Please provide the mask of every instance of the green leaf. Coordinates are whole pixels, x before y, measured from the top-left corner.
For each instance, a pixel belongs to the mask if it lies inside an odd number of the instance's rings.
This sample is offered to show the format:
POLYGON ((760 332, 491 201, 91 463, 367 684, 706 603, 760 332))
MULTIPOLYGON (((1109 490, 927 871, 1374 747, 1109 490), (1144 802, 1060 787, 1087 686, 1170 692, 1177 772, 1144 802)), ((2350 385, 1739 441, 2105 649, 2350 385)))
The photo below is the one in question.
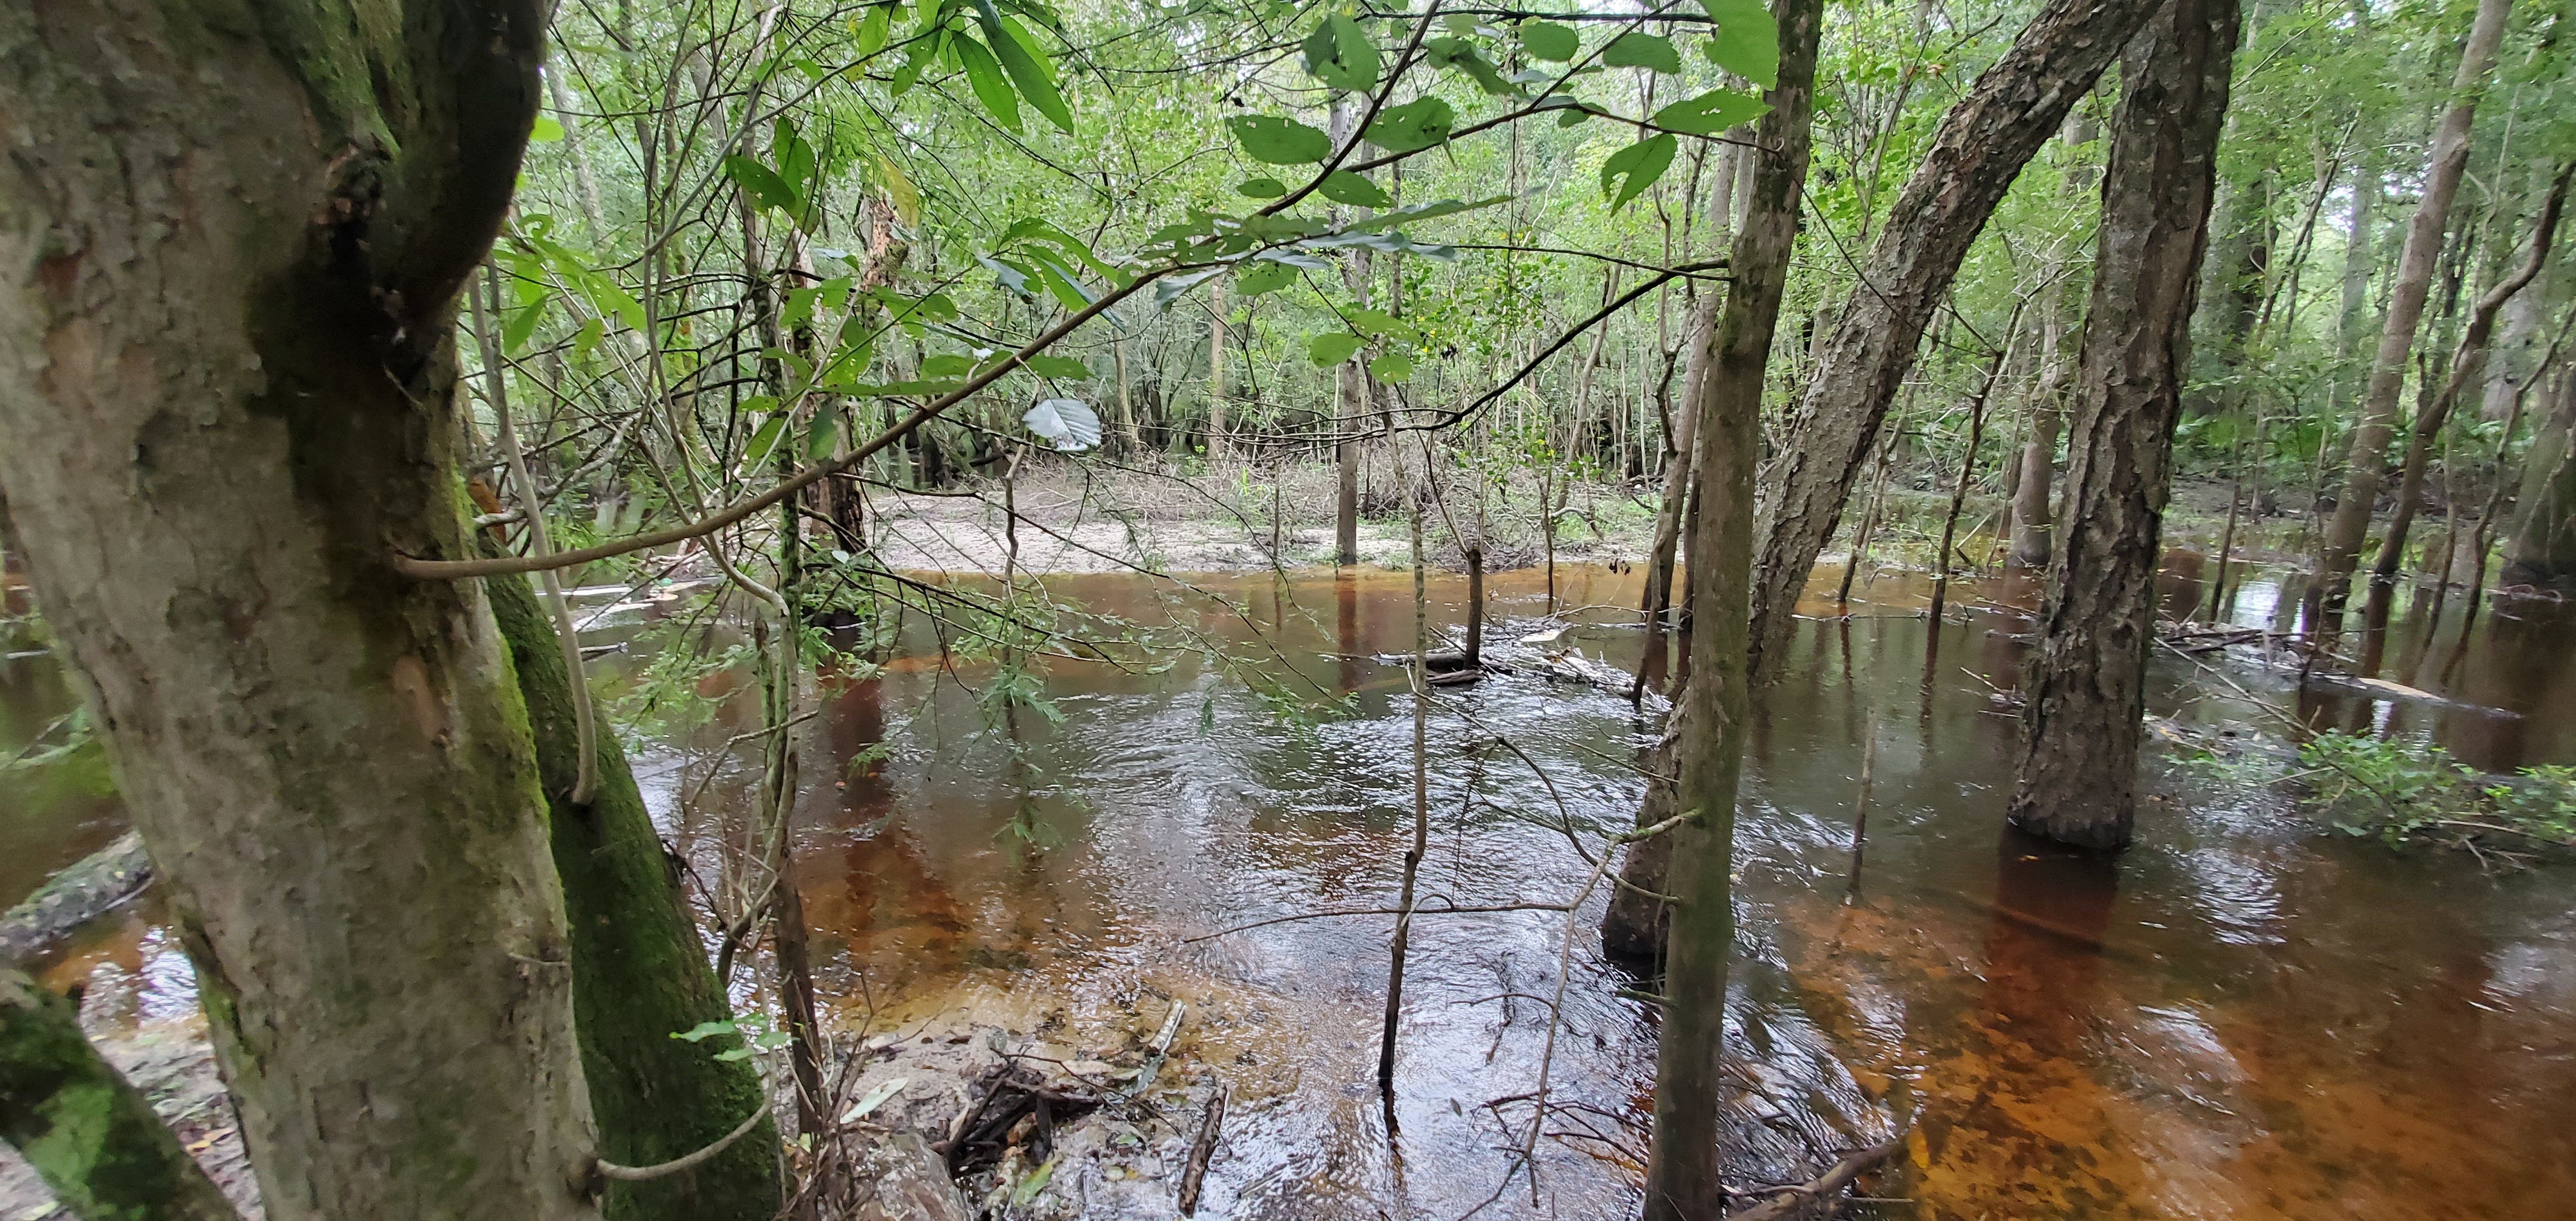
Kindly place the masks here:
POLYGON ((1533 58, 1551 62, 1569 62, 1579 50, 1580 40, 1576 31, 1569 26, 1543 21, 1534 21, 1521 24, 1516 31, 1522 46, 1533 58))
POLYGON ((1703 8, 1718 27, 1704 47, 1708 58, 1721 67, 1768 89, 1777 85, 1778 59, 1778 33, 1776 20, 1760 0, 1700 0, 1703 8))
POLYGON ((884 4, 870 8, 864 17, 854 21, 855 50, 861 59, 872 57, 884 49, 889 39, 889 25, 893 4, 884 4))
POLYGON ((1670 41, 1662 37, 1632 31, 1611 42, 1603 53, 1601 62, 1608 67, 1640 67, 1664 74, 1679 74, 1681 70, 1680 56, 1670 41))
POLYGON ((1427 96, 1411 102, 1382 109, 1366 128, 1363 138, 1389 152, 1410 152, 1435 146, 1447 140, 1455 121, 1455 112, 1449 103, 1435 96, 1427 96))
POLYGON ((1609 209, 1614 212, 1650 187, 1670 167, 1677 145, 1677 138, 1670 134, 1660 134, 1638 142, 1614 153, 1605 161, 1601 171, 1601 181, 1604 194, 1613 198, 1609 209))
POLYGON ((1317 367, 1330 367, 1348 361, 1361 347, 1362 341, 1359 336, 1343 331, 1319 333, 1309 341, 1308 356, 1317 367))
POLYGON ((1584 122, 1593 117, 1589 110, 1579 107, 1567 107, 1562 109, 1556 124, 1561 128, 1570 128, 1584 122))
POLYGON ((991 51, 969 36, 960 34, 955 36, 953 43, 974 95, 1003 126, 1015 133, 1022 130, 1016 95, 991 51))
POLYGON ((523 351, 544 314, 546 300, 541 296, 511 315, 504 326, 502 338, 504 350, 514 352, 523 351))
POLYGON ((584 322, 574 337, 572 343, 573 360, 577 364, 585 361, 604 337, 605 327, 601 319, 593 318, 584 322))
POLYGON ((807 437, 804 456, 809 461, 821 461, 829 458, 833 451, 838 433, 838 421, 833 413, 826 411, 816 414, 807 437))
POLYGON ((735 1034, 739 1029, 737 1023, 731 1020, 703 1022, 689 1030, 684 1032, 674 1032, 670 1037, 677 1040, 695 1043, 712 1036, 735 1034))
POLYGON ((1272 177, 1256 177, 1238 184, 1235 188, 1238 194, 1255 199, 1269 199, 1278 198, 1288 193, 1287 185, 1272 177))
POLYGON ((1238 295, 1250 297, 1284 289, 1296 282, 1297 269, 1284 264, 1268 261, 1258 261, 1238 271, 1233 284, 1238 295))
POLYGON ((996 38, 988 25, 988 37, 992 38, 992 51, 1023 97, 1061 131, 1072 133, 1073 125, 1069 110, 1053 79, 1047 63, 1026 31, 1005 17, 996 38))
POLYGON ((1032 356, 1023 362, 1025 367, 1040 376, 1069 379, 1089 379, 1092 371, 1086 363, 1076 358, 1040 354, 1032 356))
POLYGON ((757 207, 791 211, 795 209, 798 198, 794 189, 774 171, 758 162, 738 154, 728 154, 723 159, 724 170, 752 200, 757 207))
POLYGON ((1399 351, 1388 351, 1370 361, 1368 367, 1370 374, 1380 381, 1400 384, 1408 381, 1413 371, 1413 362, 1407 354, 1399 351))
POLYGON ((550 143, 562 141, 566 134, 563 126, 558 120, 540 114, 535 119, 528 139, 530 143, 550 143))
POLYGON ((1768 104, 1749 94, 1725 89, 1715 89, 1695 97, 1663 107, 1648 119, 1654 126, 1696 135, 1712 135, 1760 117, 1771 109, 1768 104))
POLYGON ((1309 73, 1333 88, 1357 92, 1369 91, 1377 84, 1381 67, 1378 50, 1358 24, 1347 15, 1335 14, 1326 17, 1302 44, 1304 66, 1309 73))
POLYGON ((1521 91, 1503 78, 1499 71, 1474 44, 1463 38, 1444 37, 1429 40, 1424 44, 1425 60, 1434 67, 1454 67, 1470 76, 1484 91, 1498 96, 1521 97, 1521 91))
POLYGON ((1290 165, 1321 163, 1331 152, 1331 141, 1325 132, 1291 119, 1269 116, 1238 116, 1227 119, 1227 125, 1253 159, 1267 164, 1290 165))
POLYGON ((1383 189, 1359 174, 1346 170, 1336 170, 1325 178, 1319 188, 1320 193, 1332 201, 1357 206, 1376 208, 1392 207, 1395 201, 1383 189))
POLYGON ((772 417, 753 434, 744 450, 744 462, 746 466, 756 466, 767 462, 772 456, 787 423, 787 417, 782 415, 772 417))

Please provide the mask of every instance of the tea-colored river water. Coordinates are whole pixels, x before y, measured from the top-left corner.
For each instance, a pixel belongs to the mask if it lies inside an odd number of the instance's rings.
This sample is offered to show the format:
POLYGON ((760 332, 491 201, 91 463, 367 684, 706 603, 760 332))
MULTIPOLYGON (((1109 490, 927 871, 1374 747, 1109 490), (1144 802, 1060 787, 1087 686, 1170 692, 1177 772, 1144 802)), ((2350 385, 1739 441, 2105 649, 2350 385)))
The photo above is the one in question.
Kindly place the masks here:
MULTIPOLYGON (((1905 1127, 1906 1155, 1875 1183, 1884 1217, 2516 1218, 2567 1215, 2576 1194, 2576 875, 2559 868, 2487 873, 2469 856, 2322 833, 2277 792, 2158 771, 2136 845, 2115 859, 2066 855, 2002 829, 2014 720, 1990 688, 2014 685, 2026 584, 1953 585, 1950 618, 1929 642, 1919 575, 1876 578, 1845 620, 1811 599, 1787 676, 1759 710, 1738 826, 1740 930, 1731 1000, 1732 1153, 1741 1183, 1805 1178, 1823 1157, 1905 1127), (1862 865, 1853 877, 1852 810, 1864 739, 1875 725, 1875 786, 1862 865)), ((825 988, 848 1026, 994 1025, 1067 1039, 1188 1001, 1194 1049, 1235 1092, 1203 1216, 1329 1218, 1502 1216, 1613 1217, 1633 1211, 1654 1056, 1654 1011, 1595 949, 1598 891, 1578 913, 1537 1178, 1503 1179, 1538 1076, 1567 917, 1543 910, 1425 916, 1415 931, 1390 1132, 1373 1081, 1390 918, 1370 915, 1256 922, 1390 904, 1411 818, 1411 711, 1397 654, 1412 647, 1410 575, 1372 571, 1346 576, 1214 575, 1188 589, 1121 576, 1049 578, 1054 600, 1219 648, 1229 665, 1177 647, 1135 667, 1052 662, 1043 689, 1054 712, 993 724, 975 696, 992 663, 946 662, 918 622, 878 678, 824 684, 809 761, 797 874, 825 988), (882 763, 845 764, 882 741, 882 763)), ((1642 784, 1631 765, 1652 728, 1621 696, 1549 673, 1546 648, 1632 667, 1635 575, 1565 568, 1559 593, 1577 627, 1545 643, 1536 573, 1493 582, 1495 656, 1515 671, 1443 692, 1431 724, 1427 906, 1563 903, 1590 873, 1565 826, 1590 849, 1631 818, 1642 784)), ((2519 607, 2483 617, 2462 648, 2456 603, 2438 626, 2404 615, 2370 651, 2379 674, 2452 701, 2382 700, 2237 663, 2226 671, 2259 698, 2310 723, 2433 737, 2479 767, 2576 762, 2576 641, 2564 616, 2519 607)), ((193 1007, 188 966, 147 905, 87 939, 50 977, 90 982, 93 1008, 156 1021, 193 1007)), ((13 896, 115 832, 114 799, 55 782, 0 826, 0 882, 13 896)), ((2183 727, 2269 724, 2185 660, 2159 654, 2151 711, 2183 727)), ((59 678, 41 656, 0 666, 5 749, 63 705, 59 678)), ((743 708, 638 755, 638 768, 668 823, 687 755, 743 731, 743 708)), ((2258 577, 2233 602, 2238 622, 2270 622, 2280 585, 2258 577)), ((2168 563, 2171 614, 2200 599, 2199 557, 2168 563)), ((1434 623, 1457 624, 1463 583, 1433 578, 1434 623)))

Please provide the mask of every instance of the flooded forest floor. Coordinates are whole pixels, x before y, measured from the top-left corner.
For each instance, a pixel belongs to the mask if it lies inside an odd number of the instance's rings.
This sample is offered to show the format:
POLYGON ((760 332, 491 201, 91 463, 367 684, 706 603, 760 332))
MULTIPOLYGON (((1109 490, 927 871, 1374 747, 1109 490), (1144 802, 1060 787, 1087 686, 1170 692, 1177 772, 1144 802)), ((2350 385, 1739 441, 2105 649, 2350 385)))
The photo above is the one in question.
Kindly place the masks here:
MULTIPOLYGON (((1362 567, 1269 572, 1266 520, 1192 532, 1147 512, 1050 525, 1117 564, 1021 550, 1057 622, 1141 642, 1117 661, 1031 662, 1046 714, 998 718, 978 692, 1007 662, 962 650, 910 615, 881 662, 820 679, 802 772, 795 874, 856 1097, 878 1097, 869 1122, 933 1138, 955 1125, 959 1087, 1008 1057, 1055 1084, 1121 1100, 1059 1133, 1043 1179, 1026 1163, 1000 1174, 995 1216, 1169 1217, 1208 1098, 1228 1097, 1198 1215, 1247 1218, 1613 1217, 1634 1211, 1655 1064, 1652 983, 1600 958, 1598 892, 1568 915, 1603 838, 1630 825, 1660 713, 1607 688, 1640 660, 1636 520, 1595 507, 1611 525, 1561 545, 1554 597, 1536 568, 1489 580, 1493 675, 1440 693, 1432 714, 1426 908, 1522 908, 1423 916, 1415 927, 1391 1109, 1373 1083, 1392 898, 1411 823, 1411 578, 1383 522, 1362 567), (1548 1108, 1528 1165, 1518 1157, 1553 1028, 1548 1108), (1198 574, 1176 582, 1116 570, 1130 564, 1198 574)), ((2064 853, 2004 828, 2018 670, 2036 588, 2026 573, 1954 581, 1935 624, 1926 573, 1882 559, 1836 604, 1844 557, 1828 557, 1803 605, 1788 675, 1758 706, 1736 838, 1739 924, 1730 1006, 1732 1182, 1802 1181, 1846 1150, 1903 1132, 1906 1148, 1855 1209, 1879 1217, 2505 1218, 2551 1215, 2576 1191, 2576 873, 2342 834, 2306 815, 2279 781, 2191 763, 2198 742, 2273 735, 2276 720, 2437 743, 2486 771, 2576 761, 2576 624, 2559 605, 2493 605, 2464 630, 2461 607, 2403 594, 2385 632, 2346 642, 2346 670, 2384 685, 2310 681, 2258 639, 2194 658, 2160 651, 2150 709, 2162 750, 2136 845, 2117 857, 2064 853), (1864 749, 1875 757, 1867 838, 1855 852, 1852 811, 1864 749)), ((84 1021, 111 1049, 202 1046, 190 968, 148 893, 43 964, 49 984, 84 989, 84 1021)), ((735 739, 758 722, 734 675, 705 677, 706 719, 644 723, 629 739, 654 813, 685 858, 708 868, 758 773, 735 739)), ((0 836, 0 883, 18 895, 122 829, 101 776, 52 777, 0 836)), ((916 568, 989 589, 995 516, 966 500, 876 507, 916 568)), ((591 590, 589 636, 608 693, 633 695, 691 592, 591 590)), ((239 1165, 202 1057, 160 1051, 169 1107, 217 1120, 185 1134, 202 1155, 239 1165)), ((47 656, 0 662, 8 748, 69 705, 47 656)), ((2299 579, 2262 562, 2233 570, 2219 619, 2270 628, 2299 579)), ((2214 564, 2179 548, 2163 576, 2168 619, 2207 618, 2214 564)), ((0 1219, 45 1216, 50 1206, 21 1174, 0 1180, 0 1219)), ((1430 584, 1434 625, 1463 621, 1464 581, 1443 571, 1430 584)), ((1315 525, 1281 521, 1283 542, 1312 549, 1315 525)))

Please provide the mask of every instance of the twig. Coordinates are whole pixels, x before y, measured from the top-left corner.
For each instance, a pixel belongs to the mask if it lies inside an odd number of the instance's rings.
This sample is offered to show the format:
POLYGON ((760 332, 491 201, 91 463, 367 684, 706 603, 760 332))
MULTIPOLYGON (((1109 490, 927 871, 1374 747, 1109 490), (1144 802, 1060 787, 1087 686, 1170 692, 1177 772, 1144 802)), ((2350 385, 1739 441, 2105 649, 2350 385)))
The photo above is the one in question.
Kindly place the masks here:
POLYGON ((1196 1137, 1179 1187, 1178 1206, 1183 1216, 1194 1216, 1200 1197, 1205 1173, 1216 1143, 1226 1104, 1226 1089, 1220 1081, 1209 1101, 1203 1120, 1196 1137))
POLYGON ((1783 1189, 1764 1202, 1728 1215, 1728 1221, 1782 1221, 1807 1204, 1842 1191, 1861 1175, 1890 1158, 1904 1145, 1900 1137, 1848 1154, 1824 1174, 1804 1184, 1783 1189))

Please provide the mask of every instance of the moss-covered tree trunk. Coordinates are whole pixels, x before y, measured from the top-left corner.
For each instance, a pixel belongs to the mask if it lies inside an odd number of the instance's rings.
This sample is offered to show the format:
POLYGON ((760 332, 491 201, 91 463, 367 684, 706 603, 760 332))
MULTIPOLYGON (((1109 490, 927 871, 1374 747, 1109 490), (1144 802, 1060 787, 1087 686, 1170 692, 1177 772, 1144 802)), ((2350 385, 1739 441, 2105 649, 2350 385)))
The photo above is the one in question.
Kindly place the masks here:
POLYGON ((481 588, 402 576, 394 555, 463 555, 453 323, 459 285, 486 252, 508 203, 538 98, 544 8, 530 0, 57 1, 0 8, 0 114, 11 150, 0 188, 0 469, 20 548, 109 748, 122 794, 164 880, 271 1219, 588 1218, 595 1138, 575 1037, 571 952, 525 709, 481 588))
POLYGON ((0 1137, 16 1148, 65 1208, 83 1221, 232 1221, 238 1214, 136 1090, 84 1037, 73 1001, 50 994, 15 966, 0 966, 0 1137))
POLYGON ((1716 1221, 1724 1212, 1719 1135, 1726 980, 1734 935, 1730 880, 1734 807, 1750 713, 1747 633, 1751 593, 1755 470, 1761 451, 1761 405, 1767 365, 1798 225, 1809 158, 1813 87, 1823 0, 1778 0, 1779 71, 1753 142, 1759 150, 1744 220, 1731 252, 1732 282, 1704 361, 1696 453, 1702 500, 1688 571, 1693 615, 1691 672, 1680 697, 1682 733, 1674 741, 1676 811, 1692 818, 1671 831, 1670 893, 1676 900, 1667 940, 1666 979, 1644 1215, 1649 1221, 1716 1221))
POLYGON ((2093 283, 2082 346, 2064 506, 2065 520, 2024 681, 2021 748, 2008 817, 2026 830, 2081 847, 2116 847, 2128 841, 2132 825, 2147 662, 2153 639, 2162 512, 2169 498, 2173 443, 2215 175, 2216 142, 2227 103, 2230 66, 2239 28, 2236 0, 2173 0, 2133 41, 2122 60, 2123 99, 2114 117, 2093 283))
POLYGON ((1753 601, 1753 659, 1757 682, 1775 677, 1794 619, 1796 600, 1831 535, 1930 321, 1945 298, 1966 253, 2020 171, 2153 11, 2160 0, 2052 0, 2037 13, 2014 44, 1947 112, 1923 161, 1905 185, 1859 276, 1868 287, 1849 296, 1838 314, 1786 434, 1763 470, 1759 570, 1753 601))
MULTIPOLYGON (((715 1055, 741 1044, 730 1036, 685 1043, 671 1035, 733 1016, 682 896, 675 865, 658 837, 615 734, 595 734, 596 792, 588 808, 570 803, 579 747, 571 687, 553 626, 524 577, 490 577, 488 595, 527 706, 551 820, 553 859, 564 893, 572 941, 575 1014, 584 1072, 606 1159, 628 1166, 657 1165, 714 1142, 767 1102, 756 1071, 747 1061, 720 1062, 715 1055)), ((608 1217, 678 1221, 766 1221, 781 1201, 775 1135, 765 1125, 709 1162, 685 1173, 646 1182, 613 1182, 605 1202, 608 1217)))

